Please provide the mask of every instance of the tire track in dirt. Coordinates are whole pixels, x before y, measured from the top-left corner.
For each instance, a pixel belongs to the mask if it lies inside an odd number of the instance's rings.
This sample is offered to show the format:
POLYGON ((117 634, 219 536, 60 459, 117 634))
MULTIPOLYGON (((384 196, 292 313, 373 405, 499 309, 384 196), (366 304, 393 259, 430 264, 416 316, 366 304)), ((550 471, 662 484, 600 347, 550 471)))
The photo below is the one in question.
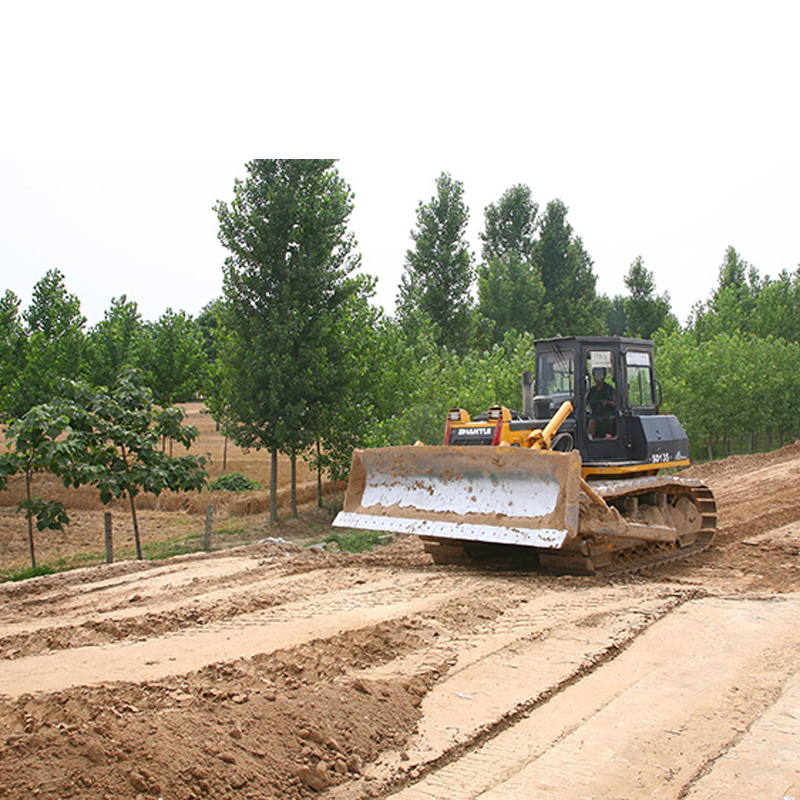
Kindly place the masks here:
MULTIPOLYGON (((784 757, 772 760, 774 787, 795 786, 800 778, 793 735, 797 730, 797 677, 791 678, 800 654, 800 597, 794 596, 782 601, 711 598, 691 601, 633 637, 615 659, 602 659, 578 681, 567 682, 513 725, 456 760, 425 775, 421 781, 392 795, 400 800, 489 800, 543 796, 557 800, 591 796, 599 798, 638 797, 667 798, 725 796, 744 796, 737 787, 732 751, 754 724, 769 730, 770 741, 783 741, 784 757), (718 758, 728 774, 716 775, 718 758), (720 795, 710 792, 707 787, 722 787, 720 795), (765 711, 771 715, 769 722, 759 721, 765 711)), ((765 734, 757 747, 748 747, 753 760, 770 749, 765 734)), ((769 796, 758 791, 751 796, 769 796)))
POLYGON ((343 630, 352 630, 383 620, 424 612, 483 582, 482 577, 408 573, 366 582, 349 588, 326 591, 276 607, 239 615, 234 620, 203 625, 199 628, 165 636, 98 646, 79 647, 6 661, 0 670, 0 695, 14 697, 38 691, 60 691, 78 683, 82 685, 126 680, 134 673, 138 680, 155 680, 200 669, 205 665, 293 647, 310 640, 328 638, 343 630))
MULTIPOLYGON (((366 797, 375 792, 375 784, 382 785, 381 795, 390 791, 390 787, 436 775, 452 763, 456 773, 463 757, 518 723, 532 711, 624 651, 655 622, 697 595, 697 589, 679 589, 671 585, 591 586, 581 591, 551 592, 508 610, 487 630, 463 634, 453 644, 449 670, 431 688, 422 703, 423 716, 416 734, 402 752, 388 752, 366 771, 363 795, 349 788, 331 792, 331 797, 366 797)), ((421 668, 419 652, 402 661, 389 663, 365 674, 383 681, 421 668)), ((436 777, 423 780, 422 789, 411 797, 428 797, 428 782, 436 777)), ((435 797, 449 797, 445 790, 435 797)))
MULTIPOLYGON (((41 588, 33 602, 6 602, 0 611, 0 657, 13 659, 50 651, 165 635, 239 617, 245 614, 284 604, 313 593, 322 576, 328 590, 345 588, 357 581, 364 582, 357 564, 349 565, 347 556, 332 559, 328 553, 281 544, 278 555, 268 559, 245 555, 223 557, 176 559, 167 564, 107 577, 93 568, 94 581, 79 575, 74 583, 64 579, 68 576, 51 576, 52 589, 41 588), (54 606, 60 610, 56 617, 52 613, 54 606)), ((387 565, 381 569, 388 573, 397 568, 387 565)))

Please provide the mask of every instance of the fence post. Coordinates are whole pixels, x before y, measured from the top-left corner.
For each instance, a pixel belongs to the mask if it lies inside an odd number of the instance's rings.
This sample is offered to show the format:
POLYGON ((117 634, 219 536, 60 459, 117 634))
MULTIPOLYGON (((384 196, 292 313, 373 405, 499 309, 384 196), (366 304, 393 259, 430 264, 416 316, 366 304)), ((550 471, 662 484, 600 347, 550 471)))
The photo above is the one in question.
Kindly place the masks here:
POLYGON ((110 564, 113 563, 113 547, 112 524, 112 516, 111 512, 105 512, 104 515, 105 542, 106 558, 106 563, 110 564))
POLYGON ((213 514, 213 504, 208 504, 206 510, 204 541, 204 551, 208 553, 211 549, 211 538, 213 514))

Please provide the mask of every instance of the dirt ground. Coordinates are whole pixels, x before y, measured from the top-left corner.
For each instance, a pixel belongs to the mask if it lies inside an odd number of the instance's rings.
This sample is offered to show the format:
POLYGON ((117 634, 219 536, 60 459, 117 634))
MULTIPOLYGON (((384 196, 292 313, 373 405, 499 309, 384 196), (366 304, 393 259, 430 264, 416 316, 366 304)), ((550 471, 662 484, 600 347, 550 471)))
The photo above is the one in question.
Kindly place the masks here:
MULTIPOLYGON (((262 543, 150 562, 120 561, 0 586, 0 798, 328 798, 334 800, 380 797, 425 800, 524 798, 800 798, 800 444, 767 455, 736 457, 689 471, 712 486, 719 505, 719 533, 710 549, 684 562, 624 577, 558 577, 532 571, 433 565, 416 538, 404 537, 367 555, 335 553, 280 541, 263 517, 224 516, 261 527, 262 543)), ((151 538, 197 523, 205 500, 197 508, 145 509, 144 529, 151 538)), ((85 509, 80 524, 84 534, 59 541, 60 551, 99 549, 95 531, 102 509, 85 509)), ((5 566, 20 534, 9 508, 0 515, 0 548, 5 566)), ((300 533, 283 522, 284 533, 300 533)))

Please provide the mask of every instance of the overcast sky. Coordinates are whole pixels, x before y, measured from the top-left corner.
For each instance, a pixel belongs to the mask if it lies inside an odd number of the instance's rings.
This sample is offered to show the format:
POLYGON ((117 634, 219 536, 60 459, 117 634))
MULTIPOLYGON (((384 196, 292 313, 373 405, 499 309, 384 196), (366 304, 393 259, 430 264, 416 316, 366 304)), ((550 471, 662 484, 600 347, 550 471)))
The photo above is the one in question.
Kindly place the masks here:
POLYGON ((32 285, 50 268, 60 268, 92 325, 122 293, 137 301, 145 319, 156 319, 168 306, 195 314, 221 291, 222 250, 213 204, 230 198, 250 156, 341 156, 337 168, 356 194, 352 223, 366 271, 379 277, 377 301, 391 313, 418 204, 432 198, 436 177, 444 170, 463 183, 471 218, 469 236, 477 258, 485 207, 516 183, 527 184, 540 206, 558 197, 570 208, 568 218, 593 260, 599 292, 624 293, 623 276, 639 254, 683 323, 695 302, 708 298, 729 244, 765 276, 800 265, 800 4, 789 2, 501 2, 483 5, 430 0, 400 4, 301 2, 141 2, 126 4, 72 1, 6 5, 0 60, 3 119, 0 128, 0 292, 10 288, 28 305, 32 285))

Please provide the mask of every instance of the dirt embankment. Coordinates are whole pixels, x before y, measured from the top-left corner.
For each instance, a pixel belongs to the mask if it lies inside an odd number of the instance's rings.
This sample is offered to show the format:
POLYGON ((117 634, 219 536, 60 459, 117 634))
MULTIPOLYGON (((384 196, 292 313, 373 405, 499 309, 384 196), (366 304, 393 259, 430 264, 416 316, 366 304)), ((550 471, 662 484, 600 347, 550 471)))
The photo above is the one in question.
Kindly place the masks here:
POLYGON ((710 484, 718 498, 720 531, 712 548, 689 561, 627 578, 580 578, 482 568, 434 566, 413 537, 361 557, 273 543, 143 564, 131 562, 89 568, 0 587, 0 797, 105 798, 405 798, 637 798, 782 797, 800 794, 800 675, 800 445, 773 454, 733 459, 691 470, 710 484))

